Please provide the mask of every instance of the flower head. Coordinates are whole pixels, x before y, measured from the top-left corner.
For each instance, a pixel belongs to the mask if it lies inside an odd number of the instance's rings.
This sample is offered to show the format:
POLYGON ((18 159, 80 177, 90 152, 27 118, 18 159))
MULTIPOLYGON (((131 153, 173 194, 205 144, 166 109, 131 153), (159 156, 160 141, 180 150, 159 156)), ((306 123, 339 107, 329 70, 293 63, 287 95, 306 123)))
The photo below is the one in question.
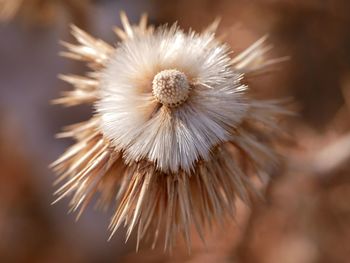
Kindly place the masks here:
POLYGON ((247 86, 240 84, 245 72, 258 69, 275 61, 265 61, 261 59, 266 52, 263 38, 237 57, 231 58, 229 47, 216 39, 214 34, 216 22, 201 33, 185 32, 176 25, 154 29, 146 24, 146 16, 142 16, 140 23, 132 26, 123 12, 121 16, 124 30, 117 27, 115 31, 121 40, 115 48, 73 26, 72 30, 78 45, 64 43, 69 50, 62 55, 87 62, 92 71, 83 77, 68 75, 61 78, 74 86, 74 90, 67 92, 55 102, 69 106, 84 103, 93 104, 96 110, 91 120, 67 127, 60 137, 73 137, 77 141, 51 166, 60 174, 59 181, 66 181, 56 192, 58 199, 72 194, 71 209, 82 211, 96 193, 100 193, 100 204, 107 205, 117 197, 117 207, 110 225, 113 234, 122 223, 128 227, 127 236, 136 228, 138 241, 150 234, 156 243, 161 229, 165 230, 165 248, 170 248, 177 233, 181 231, 190 246, 190 227, 193 222, 199 233, 203 233, 205 227, 217 220, 234 213, 234 203, 237 196, 248 203, 251 192, 255 191, 250 182, 248 172, 263 173, 267 163, 275 162, 275 154, 269 142, 275 128, 275 116, 284 112, 273 102, 256 102, 246 95, 247 86))

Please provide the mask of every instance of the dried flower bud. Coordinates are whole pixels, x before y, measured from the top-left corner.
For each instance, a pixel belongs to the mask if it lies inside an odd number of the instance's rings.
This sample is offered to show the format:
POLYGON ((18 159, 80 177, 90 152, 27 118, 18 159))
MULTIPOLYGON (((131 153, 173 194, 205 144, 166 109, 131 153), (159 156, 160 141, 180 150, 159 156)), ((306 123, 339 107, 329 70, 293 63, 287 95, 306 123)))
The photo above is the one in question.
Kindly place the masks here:
POLYGON ((100 203, 105 206, 117 198, 118 205, 110 225, 113 234, 122 223, 128 227, 127 236, 136 228, 138 242, 147 235, 153 236, 155 245, 162 227, 165 231, 165 249, 170 248, 177 233, 181 231, 190 247, 190 226, 194 223, 201 236, 205 227, 229 214, 234 215, 234 203, 237 196, 248 203, 250 194, 255 191, 248 178, 248 170, 260 175, 265 172, 266 165, 275 162, 275 155, 270 143, 274 138, 275 116, 284 112, 274 102, 254 101, 246 95, 247 86, 240 84, 244 73, 275 62, 261 60, 266 51, 263 38, 235 58, 231 58, 229 48, 217 40, 213 31, 215 23, 199 34, 193 32, 185 33, 176 26, 155 28, 147 25, 144 15, 138 25, 131 25, 123 12, 121 16, 124 29, 116 28, 115 32, 122 39, 116 49, 75 27, 71 29, 79 44, 65 44, 68 50, 62 54, 73 59, 85 61, 93 71, 84 77, 69 75, 61 78, 73 85, 74 89, 55 102, 69 106, 84 103, 93 104, 96 110, 92 118, 85 122, 68 127, 59 137, 73 137, 77 142, 62 155, 51 167, 60 175, 59 182, 66 181, 57 191, 58 200, 68 195, 72 195, 71 207, 73 211, 80 209, 79 216, 96 193, 100 193, 100 203))

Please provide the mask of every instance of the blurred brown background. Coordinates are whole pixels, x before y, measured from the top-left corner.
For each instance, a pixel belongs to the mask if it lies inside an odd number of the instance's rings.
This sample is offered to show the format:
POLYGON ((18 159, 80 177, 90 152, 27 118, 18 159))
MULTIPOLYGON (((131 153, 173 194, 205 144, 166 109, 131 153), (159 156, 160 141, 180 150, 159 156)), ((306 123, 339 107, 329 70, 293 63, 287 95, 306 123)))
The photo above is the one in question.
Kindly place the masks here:
POLYGON ((0 38, 0 166, 0 262, 254 262, 279 263, 350 262, 350 72, 350 2, 346 0, 174 0, 170 1, 114 0, 89 1, 85 0, 0 0, 20 3, 16 12, 1 13, 0 38), (81 64, 66 60, 57 55, 60 50, 59 40, 73 40, 69 34, 69 23, 75 23, 92 34, 111 43, 117 43, 111 28, 120 24, 118 12, 125 9, 131 21, 136 22, 143 11, 149 12, 151 22, 157 24, 178 22, 182 27, 200 30, 217 17, 222 17, 219 31, 235 52, 241 51, 263 35, 268 34, 270 43, 275 45, 270 57, 290 55, 290 60, 279 65, 271 74, 251 77, 247 80, 256 96, 267 98, 293 97, 298 117, 290 118, 283 123, 294 142, 283 146, 281 150, 286 157, 286 164, 280 168, 266 189, 266 201, 257 201, 250 210, 241 203, 237 203, 237 220, 225 226, 214 228, 205 247, 195 236, 192 252, 189 256, 180 239, 172 255, 164 255, 161 249, 152 251, 145 245, 138 254, 134 252, 135 246, 132 240, 125 244, 122 229, 109 243, 107 229, 110 213, 95 212, 92 204, 76 224, 74 215, 67 215, 67 199, 51 207, 54 176, 46 167, 72 142, 53 139, 62 126, 87 119, 91 115, 88 107, 63 108, 49 105, 49 100, 58 97, 59 92, 69 87, 55 77, 60 73, 81 73, 85 70, 81 64))

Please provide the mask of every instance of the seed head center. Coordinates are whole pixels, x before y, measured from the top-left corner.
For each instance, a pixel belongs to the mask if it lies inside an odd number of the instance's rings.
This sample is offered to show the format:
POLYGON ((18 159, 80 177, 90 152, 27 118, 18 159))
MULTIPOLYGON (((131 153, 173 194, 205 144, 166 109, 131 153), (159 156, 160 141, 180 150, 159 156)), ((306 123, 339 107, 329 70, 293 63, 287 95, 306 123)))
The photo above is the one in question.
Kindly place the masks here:
POLYGON ((152 82, 152 89, 153 95, 157 101, 168 107, 175 107, 180 105, 187 100, 189 93, 190 88, 188 80, 184 73, 174 69, 167 70, 163 70, 156 74, 152 82))

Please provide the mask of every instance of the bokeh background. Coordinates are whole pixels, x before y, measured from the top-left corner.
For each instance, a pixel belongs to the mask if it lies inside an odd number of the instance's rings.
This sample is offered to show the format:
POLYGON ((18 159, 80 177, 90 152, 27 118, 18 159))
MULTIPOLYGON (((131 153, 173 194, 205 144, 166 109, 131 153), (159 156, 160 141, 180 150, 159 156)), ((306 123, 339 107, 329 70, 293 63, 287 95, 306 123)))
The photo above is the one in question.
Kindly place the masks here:
POLYGON ((350 0, 175 0, 168 1, 160 0, 0 0, 0 234, 0 262, 211 262, 260 262, 273 263, 350 262, 350 31, 350 0), (196 236, 190 256, 180 240, 171 255, 163 254, 162 249, 150 250, 146 244, 136 253, 133 239, 124 245, 124 231, 120 230, 111 241, 107 242, 108 234, 107 228, 111 212, 94 211, 92 204, 76 223, 74 214, 67 214, 68 199, 52 206, 55 176, 47 167, 72 142, 53 138, 62 126, 88 119, 91 113, 90 107, 64 108, 50 105, 49 101, 58 97, 60 92, 70 88, 56 77, 60 73, 83 73, 85 69, 81 64, 57 56, 62 49, 59 40, 72 41, 68 26, 73 23, 110 43, 118 41, 111 30, 114 25, 120 25, 119 14, 124 9, 132 22, 136 22, 142 12, 148 12, 151 22, 157 25, 178 21, 182 28, 200 30, 217 17, 222 18, 219 33, 235 52, 241 51, 263 35, 269 34, 269 41, 274 47, 269 57, 290 56, 289 61, 280 64, 269 73, 247 78, 253 93, 260 98, 293 98, 293 109, 298 115, 283 122, 288 138, 280 149, 286 160, 263 191, 266 195, 265 201, 257 200, 250 209, 238 201, 236 221, 224 226, 216 226, 208 233, 206 247, 196 236))

